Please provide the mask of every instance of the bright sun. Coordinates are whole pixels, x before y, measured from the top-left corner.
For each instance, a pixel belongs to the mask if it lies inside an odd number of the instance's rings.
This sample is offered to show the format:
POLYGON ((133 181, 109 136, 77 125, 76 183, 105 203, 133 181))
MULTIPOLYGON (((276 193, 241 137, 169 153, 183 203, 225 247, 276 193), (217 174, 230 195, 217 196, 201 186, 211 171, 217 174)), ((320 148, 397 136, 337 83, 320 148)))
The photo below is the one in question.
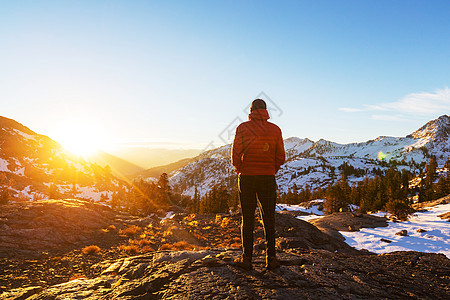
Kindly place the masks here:
POLYGON ((97 144, 95 137, 87 136, 69 136, 68 139, 61 142, 62 146, 71 153, 85 157, 96 153, 101 148, 97 144))
POLYGON ((86 157, 94 154, 98 151, 106 148, 105 134, 102 134, 101 126, 86 122, 86 120, 71 120, 63 123, 58 130, 57 138, 55 137, 66 150, 76 155, 86 157))

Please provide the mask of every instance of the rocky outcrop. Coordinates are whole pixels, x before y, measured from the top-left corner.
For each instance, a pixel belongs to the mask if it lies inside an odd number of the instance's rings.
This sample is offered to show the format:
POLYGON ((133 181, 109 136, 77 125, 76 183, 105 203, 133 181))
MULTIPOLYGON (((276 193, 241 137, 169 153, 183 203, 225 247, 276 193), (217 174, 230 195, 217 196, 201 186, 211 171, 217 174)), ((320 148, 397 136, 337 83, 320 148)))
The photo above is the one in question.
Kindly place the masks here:
POLYGON ((384 227, 388 226, 387 220, 385 218, 354 212, 340 212, 338 213, 334 213, 330 215, 325 216, 319 219, 315 219, 310 221, 313 225, 320 229, 323 232, 343 241, 346 239, 337 231, 358 231, 362 228, 367 228, 384 227))
POLYGON ((436 200, 431 201, 414 203, 412 206, 414 209, 419 210, 427 207, 431 207, 443 204, 447 204, 450 203, 450 195, 447 195, 447 196, 440 198, 436 200))
MULTIPOLYGON (((41 201, 12 203, 1 206, 0 217, 0 257, 25 256, 39 257, 43 253, 54 253, 76 248, 98 241, 107 241, 112 235, 105 230, 110 225, 122 226, 122 215, 103 205, 75 199, 65 200, 45 200, 41 201)), ((132 218, 127 216, 128 221, 132 218)))
POLYGON ((357 255, 361 253, 344 242, 344 240, 320 230, 314 225, 302 220, 300 220, 288 214, 283 214, 281 213, 276 215, 276 231, 278 234, 277 245, 280 251, 290 248, 300 248, 309 250, 318 249, 327 250, 333 252, 347 253, 348 254, 357 255))
POLYGON ((449 286, 450 260, 441 254, 429 254, 413 252, 400 252, 384 255, 365 255, 353 256, 338 254, 323 250, 306 251, 292 250, 277 254, 282 262, 281 268, 274 271, 264 271, 263 257, 259 256, 254 259, 254 270, 249 272, 239 269, 232 264, 232 259, 239 255, 239 251, 220 251, 206 250, 200 251, 158 252, 111 261, 105 261, 93 266, 101 271, 101 275, 91 279, 77 279, 44 289, 35 286, 9 291, 0 295, 1 299, 28 299, 32 300, 69 299, 403 299, 407 298, 420 299, 444 299, 450 296, 449 286))

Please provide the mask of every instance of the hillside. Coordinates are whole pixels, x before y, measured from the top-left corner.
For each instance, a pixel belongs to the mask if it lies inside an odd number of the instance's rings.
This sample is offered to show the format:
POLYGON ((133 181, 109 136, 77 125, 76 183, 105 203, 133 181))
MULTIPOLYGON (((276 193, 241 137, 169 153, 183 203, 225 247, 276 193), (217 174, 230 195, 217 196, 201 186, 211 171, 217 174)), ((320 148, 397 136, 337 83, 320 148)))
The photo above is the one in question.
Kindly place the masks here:
MULTIPOLYGON (((445 115, 429 122, 411 134, 405 137, 391 137, 381 136, 375 139, 362 143, 340 144, 325 140, 313 141, 296 137, 285 139, 286 161, 276 176, 280 191, 286 193, 292 186, 303 187, 307 185, 311 188, 324 187, 339 178, 344 166, 353 168, 353 174, 349 178, 350 183, 360 181, 366 176, 374 175, 380 170, 385 170, 389 167, 388 163, 394 163, 400 169, 406 169, 414 173, 419 172, 431 155, 436 156, 438 164, 442 166, 446 159, 450 157, 450 117, 445 115)), ((202 153, 189 161, 185 161, 186 164, 170 173, 170 181, 175 190, 192 196, 196 186, 202 196, 216 184, 224 184, 229 187, 235 186, 237 178, 230 161, 231 145, 226 145, 219 148, 202 153)))
POLYGON ((154 168, 159 166, 163 166, 170 163, 189 158, 196 156, 200 153, 200 150, 192 149, 172 149, 158 148, 136 147, 123 147, 116 150, 112 150, 111 154, 134 164, 144 169, 149 169, 154 168))
POLYGON ((21 124, 11 119, 0 117, 0 187, 3 197, 9 197, 16 200, 45 199, 49 197, 73 197, 98 201, 102 199, 106 200, 110 198, 113 190, 122 185, 121 181, 111 174, 111 169, 102 167, 97 164, 89 162, 64 150, 62 146, 45 135, 38 134, 21 124))
POLYGON ((148 177, 158 178, 162 173, 166 173, 169 174, 176 170, 181 168, 192 162, 192 158, 186 158, 166 165, 154 167, 146 170, 140 171, 140 172, 133 175, 138 178, 150 178, 148 177))
POLYGON ((115 176, 123 179, 127 179, 134 176, 136 174, 144 171, 144 168, 111 154, 103 151, 98 151, 96 154, 88 156, 87 159, 88 161, 93 162, 103 167, 109 166, 111 169, 111 173, 115 176))

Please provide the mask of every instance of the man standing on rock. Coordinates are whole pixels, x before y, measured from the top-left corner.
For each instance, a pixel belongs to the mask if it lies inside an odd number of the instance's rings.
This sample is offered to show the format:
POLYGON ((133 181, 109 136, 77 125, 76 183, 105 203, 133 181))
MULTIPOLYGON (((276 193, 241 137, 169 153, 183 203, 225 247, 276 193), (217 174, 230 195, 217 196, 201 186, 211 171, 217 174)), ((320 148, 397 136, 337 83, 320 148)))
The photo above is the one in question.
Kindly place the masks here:
POLYGON ((266 242, 266 266, 268 270, 278 268, 280 264, 276 257, 275 248, 275 217, 276 187, 275 175, 285 160, 285 153, 281 130, 278 126, 267 121, 269 117, 265 101, 261 99, 257 99, 252 102, 250 109, 249 121, 244 122, 237 127, 232 151, 232 162, 239 177, 238 187, 242 214, 241 234, 243 255, 234 261, 236 265, 247 270, 252 270, 253 238, 256 206, 258 202, 263 222, 266 242))

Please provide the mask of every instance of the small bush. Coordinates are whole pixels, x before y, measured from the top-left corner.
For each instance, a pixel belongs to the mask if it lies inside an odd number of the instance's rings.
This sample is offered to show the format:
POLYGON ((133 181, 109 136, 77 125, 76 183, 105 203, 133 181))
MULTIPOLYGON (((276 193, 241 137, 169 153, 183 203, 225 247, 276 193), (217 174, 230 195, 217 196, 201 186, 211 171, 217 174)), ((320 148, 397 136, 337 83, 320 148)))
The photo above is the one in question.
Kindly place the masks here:
POLYGON ((174 250, 174 248, 172 244, 162 244, 159 248, 158 250, 170 250, 170 251, 174 250))
POLYGON ((91 245, 91 246, 84 247, 82 250, 82 253, 86 255, 95 255, 100 254, 101 250, 100 247, 99 247, 95 245, 91 245))
POLYGON ((397 200, 390 200, 390 201, 386 203, 386 210, 394 216, 403 221, 408 219, 409 213, 410 215, 413 211, 408 201, 406 200, 401 200, 395 199, 397 200))
POLYGON ((121 245, 119 248, 120 250, 131 254, 135 254, 139 253, 139 249, 137 245, 121 245))
POLYGON ((152 247, 148 246, 145 246, 141 248, 141 253, 153 252, 155 251, 152 247))
POLYGON ((189 242, 184 241, 180 241, 173 244, 162 244, 159 249, 160 250, 178 251, 182 250, 195 251, 200 250, 204 250, 208 248, 196 246, 188 243, 189 242))
POLYGON ((132 225, 127 228, 119 231, 119 234, 123 235, 132 236, 138 234, 142 231, 142 228, 138 226, 134 225, 132 225))

